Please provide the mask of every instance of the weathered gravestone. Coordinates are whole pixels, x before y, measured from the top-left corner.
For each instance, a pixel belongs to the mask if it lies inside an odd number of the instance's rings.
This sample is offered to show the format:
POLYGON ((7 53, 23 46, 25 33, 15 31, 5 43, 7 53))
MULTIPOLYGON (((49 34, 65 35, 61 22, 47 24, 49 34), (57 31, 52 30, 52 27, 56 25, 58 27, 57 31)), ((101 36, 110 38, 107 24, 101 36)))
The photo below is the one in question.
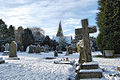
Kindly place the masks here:
MULTIPOLYGON (((78 28, 76 29, 75 30, 75 38, 77 41, 77 42, 83 38, 83 28, 78 28)), ((88 31, 89 33, 93 33, 97 31, 96 26, 90 26, 92 27, 88 27, 88 31)))
POLYGON ((62 54, 62 47, 63 46, 60 45, 56 46, 56 48, 57 52, 62 54))
POLYGON ((29 47, 28 53, 40 53, 41 51, 41 47, 38 45, 39 46, 31 45, 29 47))
POLYGON ((58 54, 56 50, 54 52, 54 57, 58 57, 58 54))
POLYGON ((28 53, 34 53, 33 46, 34 45, 30 45, 29 48, 28 53))
POLYGON ((48 53, 49 51, 49 46, 47 45, 45 45, 44 50, 45 53, 48 53))
POLYGON ((36 46, 35 53, 40 53, 41 52, 41 48, 38 44, 38 46, 36 46))
POLYGON ((36 46, 34 45, 33 45, 33 52, 34 54, 36 50, 36 46))
POLYGON ((5 51, 9 51, 9 43, 6 43, 5 46, 5 51))
POLYGON ((92 57, 90 47, 89 33, 93 33, 90 31, 89 32, 88 23, 88 19, 84 19, 80 22, 82 22, 82 35, 83 39, 82 43, 83 41, 83 46, 80 47, 81 51, 80 50, 80 55, 79 59, 80 67, 79 65, 80 69, 77 73, 76 78, 76 79, 80 80, 78 79, 94 78, 102 78, 102 71, 99 67, 97 62, 92 61, 92 57))
POLYGON ((68 49, 68 53, 70 54, 74 53, 73 52, 72 46, 69 46, 68 49))
POLYGON ((9 55, 9 43, 6 43, 5 46, 5 50, 2 55, 9 55))
POLYGON ((17 43, 14 41, 12 41, 10 45, 10 51, 8 60, 19 60, 19 58, 17 56, 17 43))
POLYGON ((66 51, 67 49, 67 51, 66 55, 74 53, 73 52, 72 46, 67 46, 66 51))

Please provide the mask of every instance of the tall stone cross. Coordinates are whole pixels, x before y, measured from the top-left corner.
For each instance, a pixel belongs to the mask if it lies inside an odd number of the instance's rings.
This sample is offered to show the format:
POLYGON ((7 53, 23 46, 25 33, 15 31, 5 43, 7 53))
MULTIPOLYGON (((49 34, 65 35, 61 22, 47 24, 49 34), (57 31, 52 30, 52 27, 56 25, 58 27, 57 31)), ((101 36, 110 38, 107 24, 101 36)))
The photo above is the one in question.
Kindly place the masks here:
POLYGON ((80 56, 83 55, 84 55, 84 61, 87 62, 91 62, 92 61, 92 57, 90 48, 90 44, 89 33, 93 33, 97 31, 96 27, 95 26, 93 27, 88 27, 88 19, 83 19, 82 21, 81 19, 82 27, 82 28, 78 30, 79 32, 79 30, 83 32, 81 32, 82 34, 84 47, 83 48, 83 54, 82 52, 80 56))

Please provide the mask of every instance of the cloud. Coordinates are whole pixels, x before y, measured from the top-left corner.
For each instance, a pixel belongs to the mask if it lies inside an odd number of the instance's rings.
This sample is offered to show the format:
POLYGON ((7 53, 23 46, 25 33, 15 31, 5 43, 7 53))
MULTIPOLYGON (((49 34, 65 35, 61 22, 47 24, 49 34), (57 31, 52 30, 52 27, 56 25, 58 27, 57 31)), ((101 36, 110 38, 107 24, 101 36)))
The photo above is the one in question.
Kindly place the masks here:
MULTIPOLYGON (((67 35, 72 33, 73 35, 74 33, 74 29, 81 26, 80 20, 87 17, 91 19, 91 15, 95 15, 96 10, 97 6, 97 4, 96 4, 98 0, 0 0, 0 18, 2 18, 6 23, 6 24, 10 25, 11 24, 17 27, 20 26, 27 27, 38 26, 45 30, 46 34, 49 35, 55 35, 57 32, 59 21, 62 20, 62 25, 64 34, 67 35)), ((95 24, 94 22, 93 24, 95 24)))

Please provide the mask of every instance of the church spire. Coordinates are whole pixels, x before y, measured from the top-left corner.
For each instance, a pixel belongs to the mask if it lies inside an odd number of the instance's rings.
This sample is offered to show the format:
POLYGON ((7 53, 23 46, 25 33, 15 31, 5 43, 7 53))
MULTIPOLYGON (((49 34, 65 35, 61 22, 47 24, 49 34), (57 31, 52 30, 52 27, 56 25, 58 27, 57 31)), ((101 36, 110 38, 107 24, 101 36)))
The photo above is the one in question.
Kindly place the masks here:
POLYGON ((62 25, 61 27, 61 22, 60 20, 58 30, 56 36, 58 37, 63 36, 62 25))

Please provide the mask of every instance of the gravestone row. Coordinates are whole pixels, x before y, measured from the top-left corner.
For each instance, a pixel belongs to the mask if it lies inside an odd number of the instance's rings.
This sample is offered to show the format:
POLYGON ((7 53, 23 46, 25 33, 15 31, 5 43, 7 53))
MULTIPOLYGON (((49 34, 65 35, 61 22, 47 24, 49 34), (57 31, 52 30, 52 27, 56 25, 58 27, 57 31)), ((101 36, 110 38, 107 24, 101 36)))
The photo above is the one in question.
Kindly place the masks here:
POLYGON ((41 48, 38 44, 38 46, 32 45, 29 46, 29 51, 27 52, 32 53, 40 53, 41 52, 41 48))
POLYGON ((47 45, 43 47, 42 45, 42 47, 38 45, 37 46, 33 45, 30 45, 29 48, 28 53, 39 53, 44 52, 48 53, 49 51, 49 46, 47 46, 47 45))

